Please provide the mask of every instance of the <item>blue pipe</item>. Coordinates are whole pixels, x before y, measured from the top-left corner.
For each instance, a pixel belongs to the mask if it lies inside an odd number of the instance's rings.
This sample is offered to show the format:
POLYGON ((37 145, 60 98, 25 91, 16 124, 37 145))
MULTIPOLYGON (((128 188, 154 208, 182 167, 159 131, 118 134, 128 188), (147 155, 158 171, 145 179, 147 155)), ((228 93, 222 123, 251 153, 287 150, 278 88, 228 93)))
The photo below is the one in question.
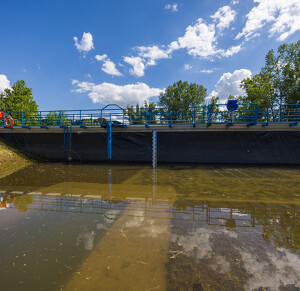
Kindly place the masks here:
POLYGON ((111 148, 112 132, 112 123, 110 120, 107 125, 107 158, 110 159, 111 159, 111 148))

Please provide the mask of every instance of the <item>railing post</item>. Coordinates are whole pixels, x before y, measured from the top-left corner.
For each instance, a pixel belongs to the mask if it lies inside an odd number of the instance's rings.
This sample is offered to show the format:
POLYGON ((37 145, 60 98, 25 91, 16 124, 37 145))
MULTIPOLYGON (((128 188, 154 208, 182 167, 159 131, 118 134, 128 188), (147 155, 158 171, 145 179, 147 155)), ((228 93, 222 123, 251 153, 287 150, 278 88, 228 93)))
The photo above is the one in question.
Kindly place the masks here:
POLYGON ((280 122, 282 122, 282 104, 280 104, 280 122))
POLYGON ((296 124, 298 124, 298 106, 296 103, 296 124))
POLYGON ((172 125, 172 121, 171 120, 172 116, 172 112, 169 107, 169 126, 171 129, 172 125))
POLYGON ((102 110, 101 108, 100 121, 100 125, 102 128, 102 110))
POLYGON ((79 125, 81 126, 82 125, 81 120, 81 109, 80 112, 80 120, 79 125))
POLYGON ((269 122, 269 105, 267 105, 267 125, 269 122))
POLYGON ((112 131, 111 133, 112 129, 112 125, 110 120, 107 125, 107 158, 110 159, 111 159, 111 145, 112 131))
POLYGON ((39 121, 39 125, 42 126, 42 113, 40 110, 39 121))
POLYGON ((253 112, 254 110, 253 115, 253 123, 256 124, 257 124, 257 104, 253 104, 253 112))
POLYGON ((145 126, 148 127, 148 122, 147 113, 147 109, 145 106, 145 126))
POLYGON ((72 161, 72 126, 70 126, 69 129, 69 138, 68 153, 68 160, 69 162, 72 161))
POLYGON ((197 125, 196 124, 196 109, 194 105, 193 116, 192 117, 193 121, 192 119, 193 123, 193 126, 197 125))
POLYGON ((93 114, 91 114, 91 125, 93 125, 93 120, 92 117, 93 119, 93 114))
POLYGON ((23 119, 23 110, 21 113, 21 126, 23 127, 24 124, 23 119))
POLYGON ((207 110, 207 124, 211 125, 209 124, 211 124, 212 115, 212 111, 211 108, 212 110, 212 105, 210 104, 209 103, 207 110))
POLYGON ((60 111, 60 127, 62 124, 61 125, 62 122, 62 111, 60 111))

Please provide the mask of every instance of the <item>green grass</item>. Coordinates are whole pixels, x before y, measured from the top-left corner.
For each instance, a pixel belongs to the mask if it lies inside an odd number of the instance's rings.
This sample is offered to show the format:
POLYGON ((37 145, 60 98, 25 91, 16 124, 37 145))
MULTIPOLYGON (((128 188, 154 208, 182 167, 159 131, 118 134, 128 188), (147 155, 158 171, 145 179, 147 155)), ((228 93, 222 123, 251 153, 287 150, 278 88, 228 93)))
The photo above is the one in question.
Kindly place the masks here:
POLYGON ((0 143, 0 178, 2 178, 13 173, 18 170, 27 166, 33 163, 34 163, 34 161, 26 157, 22 154, 16 150, 9 147, 5 145, 0 143))

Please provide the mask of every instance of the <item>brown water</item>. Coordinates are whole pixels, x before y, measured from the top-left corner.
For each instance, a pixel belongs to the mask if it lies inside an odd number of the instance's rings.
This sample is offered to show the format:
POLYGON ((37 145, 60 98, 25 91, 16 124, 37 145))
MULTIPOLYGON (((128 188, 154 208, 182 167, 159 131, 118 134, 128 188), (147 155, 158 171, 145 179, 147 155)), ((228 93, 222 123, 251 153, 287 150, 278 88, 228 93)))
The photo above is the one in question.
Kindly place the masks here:
POLYGON ((147 166, 119 165, 79 165, 43 164, 28 167, 0 181, 1 200, 0 223, 0 290, 195 290, 300 290, 300 169, 292 168, 211 166, 161 166, 156 171, 147 166))

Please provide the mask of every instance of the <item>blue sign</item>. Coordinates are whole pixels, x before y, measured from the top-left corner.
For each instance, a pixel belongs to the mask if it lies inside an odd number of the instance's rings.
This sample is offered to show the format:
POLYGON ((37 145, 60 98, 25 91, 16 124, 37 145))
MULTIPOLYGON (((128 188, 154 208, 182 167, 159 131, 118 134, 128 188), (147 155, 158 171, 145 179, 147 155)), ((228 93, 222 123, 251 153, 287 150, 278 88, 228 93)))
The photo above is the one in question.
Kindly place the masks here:
POLYGON ((228 100, 227 107, 227 108, 229 111, 233 111, 238 109, 238 100, 228 100))

